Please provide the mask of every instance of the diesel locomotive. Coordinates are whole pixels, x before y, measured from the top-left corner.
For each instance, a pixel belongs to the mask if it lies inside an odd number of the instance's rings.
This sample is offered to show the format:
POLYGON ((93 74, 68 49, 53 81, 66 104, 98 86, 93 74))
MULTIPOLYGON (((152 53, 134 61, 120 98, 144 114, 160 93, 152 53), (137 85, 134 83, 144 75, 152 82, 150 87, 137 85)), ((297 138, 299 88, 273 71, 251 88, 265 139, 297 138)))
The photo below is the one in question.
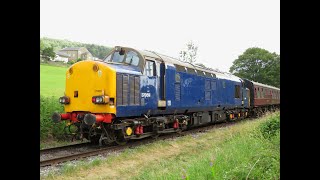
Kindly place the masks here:
POLYGON ((261 114, 265 111, 280 108, 280 89, 238 77, 228 73, 214 71, 208 68, 199 67, 153 51, 139 50, 128 47, 115 46, 111 51, 102 61, 85 60, 73 64, 66 73, 65 95, 59 98, 59 102, 64 105, 64 113, 53 112, 52 119, 55 123, 67 121, 67 128, 79 139, 87 139, 93 143, 99 143, 100 145, 113 143, 124 144, 130 139, 139 139, 151 136, 156 137, 164 133, 180 132, 192 127, 224 121, 231 121, 261 114))

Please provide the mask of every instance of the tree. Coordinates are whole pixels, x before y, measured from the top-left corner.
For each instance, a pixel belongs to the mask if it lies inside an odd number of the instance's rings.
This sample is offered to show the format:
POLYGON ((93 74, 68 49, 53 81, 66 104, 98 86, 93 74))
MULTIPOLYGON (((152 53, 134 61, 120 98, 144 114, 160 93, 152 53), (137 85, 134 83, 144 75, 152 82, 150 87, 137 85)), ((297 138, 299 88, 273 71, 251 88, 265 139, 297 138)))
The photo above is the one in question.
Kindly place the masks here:
POLYGON ((185 62, 190 62, 188 63, 192 64, 197 61, 196 60, 196 59, 198 47, 191 41, 188 43, 187 44, 187 50, 184 50, 180 51, 180 59, 185 62))
POLYGON ((237 76, 265 84, 270 85, 277 87, 280 87, 280 55, 275 53, 271 53, 264 49, 256 47, 248 48, 242 55, 238 56, 238 59, 234 60, 233 65, 231 66, 229 72, 237 76))
POLYGON ((42 54, 43 58, 47 61, 51 60, 49 59, 54 59, 55 55, 54 48, 53 46, 45 48, 44 47, 42 54))
MULTIPOLYGON (((67 40, 54 39, 45 37, 41 38, 40 39, 40 43, 43 43, 43 46, 44 48, 53 46, 54 48, 54 50, 59 50, 63 48, 70 47, 83 47, 87 48, 90 53, 95 57, 97 57, 101 59, 105 57, 111 50, 112 48, 105 46, 93 44, 89 44, 77 42, 75 42, 67 40)), ((41 44, 40 45, 41 47, 41 44)))
POLYGON ((44 49, 44 43, 43 40, 42 42, 40 38, 40 54, 42 54, 44 49))

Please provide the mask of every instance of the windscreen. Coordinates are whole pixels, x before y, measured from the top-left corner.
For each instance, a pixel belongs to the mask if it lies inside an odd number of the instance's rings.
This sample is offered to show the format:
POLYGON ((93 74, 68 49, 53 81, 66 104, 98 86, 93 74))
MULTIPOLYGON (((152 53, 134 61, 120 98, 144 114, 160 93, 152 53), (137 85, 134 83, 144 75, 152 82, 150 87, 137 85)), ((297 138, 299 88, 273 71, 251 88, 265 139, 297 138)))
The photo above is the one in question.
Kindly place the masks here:
POLYGON ((115 51, 105 58, 104 61, 107 62, 123 63, 124 64, 138 66, 140 59, 138 55, 135 51, 130 50, 126 51, 124 50, 120 50, 122 51, 115 51))

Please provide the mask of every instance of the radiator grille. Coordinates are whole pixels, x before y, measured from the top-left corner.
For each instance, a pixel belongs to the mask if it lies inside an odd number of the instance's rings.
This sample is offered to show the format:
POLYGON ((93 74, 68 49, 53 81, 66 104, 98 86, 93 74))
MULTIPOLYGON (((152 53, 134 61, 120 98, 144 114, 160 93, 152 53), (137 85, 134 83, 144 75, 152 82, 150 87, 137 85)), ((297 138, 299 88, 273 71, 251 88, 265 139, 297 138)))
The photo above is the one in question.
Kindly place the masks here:
POLYGON ((140 105, 140 77, 138 76, 121 74, 117 74, 117 80, 116 78, 117 87, 116 91, 117 95, 117 105, 124 105, 122 106, 131 105, 140 105))
POLYGON ((176 101, 180 101, 181 92, 181 88, 180 83, 175 83, 175 99, 176 101))
POLYGON ((139 97, 140 93, 140 77, 138 76, 139 77, 135 77, 134 80, 134 104, 136 105, 140 105, 140 95, 139 97))
POLYGON ((122 93, 123 99, 123 105, 128 105, 128 98, 129 88, 129 83, 128 85, 129 81, 129 78, 128 80, 129 76, 127 75, 123 75, 123 95, 122 93))
POLYGON ((134 94, 135 96, 134 92, 135 94, 134 87, 135 87, 134 80, 134 76, 130 76, 129 81, 130 86, 129 84, 130 88, 130 103, 128 104, 133 105, 135 105, 134 98, 135 100, 134 94))
POLYGON ((123 85, 122 80, 122 76, 121 74, 117 74, 116 81, 117 88, 116 89, 117 96, 116 101, 117 105, 121 105, 123 104, 122 99, 122 83, 123 85))

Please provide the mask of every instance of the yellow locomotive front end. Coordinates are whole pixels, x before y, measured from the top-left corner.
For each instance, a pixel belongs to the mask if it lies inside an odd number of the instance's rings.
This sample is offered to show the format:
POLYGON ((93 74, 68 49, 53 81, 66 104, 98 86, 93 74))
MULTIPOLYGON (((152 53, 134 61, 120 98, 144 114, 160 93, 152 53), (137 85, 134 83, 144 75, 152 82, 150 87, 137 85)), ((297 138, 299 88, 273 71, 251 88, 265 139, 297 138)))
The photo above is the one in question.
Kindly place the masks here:
POLYGON ((111 68, 102 62, 92 61, 87 60, 79 62, 70 67, 66 74, 66 81, 65 96, 69 99, 69 103, 65 105, 65 112, 69 113, 76 112, 105 113, 116 114, 115 104, 116 90, 116 74, 115 70, 111 68))
POLYGON ((60 114, 56 112, 52 114, 52 120, 55 122, 68 121, 67 126, 69 130, 69 135, 73 135, 73 138, 78 139, 85 138, 92 141, 97 142, 104 128, 101 123, 111 124, 116 114, 116 108, 115 104, 116 94, 116 71, 105 63, 97 61, 85 60, 74 64, 66 71, 66 80, 65 95, 59 98, 59 102, 64 105, 65 112, 60 114), (76 127, 77 130, 73 131, 70 129, 75 129, 69 127, 76 127))

